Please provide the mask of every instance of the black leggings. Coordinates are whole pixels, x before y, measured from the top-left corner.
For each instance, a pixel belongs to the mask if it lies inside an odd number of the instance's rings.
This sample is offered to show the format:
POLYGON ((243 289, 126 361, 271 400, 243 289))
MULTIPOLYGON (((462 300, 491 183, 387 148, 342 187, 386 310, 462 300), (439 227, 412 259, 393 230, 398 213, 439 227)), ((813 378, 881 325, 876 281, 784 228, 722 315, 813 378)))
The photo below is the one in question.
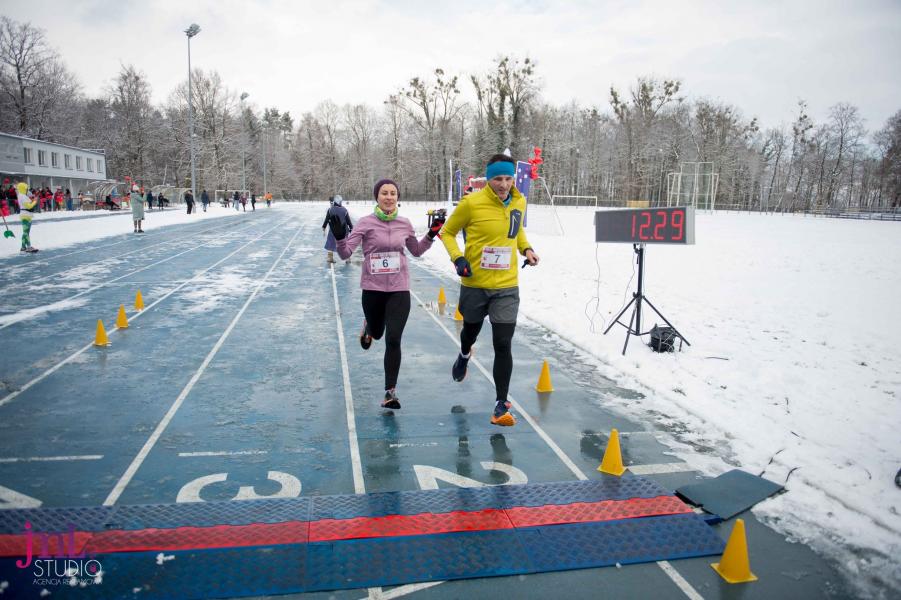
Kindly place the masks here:
POLYGON ((385 353, 384 358, 385 386, 386 390, 396 387, 401 360, 401 338, 410 312, 411 304, 409 291, 387 292, 362 290, 362 306, 368 329, 373 338, 377 340, 385 336, 385 353))
MULTIPOLYGON (((513 367, 512 350, 512 341, 516 323, 492 323, 492 336, 495 355, 493 369, 493 377, 495 382, 497 401, 506 401, 513 367)), ((480 321, 473 323, 465 322, 461 332, 461 351, 465 354, 469 353, 478 336, 484 321, 480 321)))

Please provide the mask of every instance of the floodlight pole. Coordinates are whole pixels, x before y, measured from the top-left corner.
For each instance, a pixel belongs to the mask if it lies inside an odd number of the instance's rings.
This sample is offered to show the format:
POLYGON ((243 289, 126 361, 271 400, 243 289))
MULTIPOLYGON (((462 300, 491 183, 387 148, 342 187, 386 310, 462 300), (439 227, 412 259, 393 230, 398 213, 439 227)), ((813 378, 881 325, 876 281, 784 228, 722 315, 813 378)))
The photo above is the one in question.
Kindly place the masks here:
POLYGON ((200 32, 200 27, 196 24, 191 24, 189 28, 185 30, 188 44, 188 109, 189 131, 191 166, 191 186, 192 196, 196 199, 196 182, 195 159, 194 129, 193 118, 191 70, 191 60, 190 43, 192 38, 200 32))
POLYGON ((242 191, 247 192, 246 179, 246 160, 245 156, 246 144, 246 136, 245 119, 244 100, 250 95, 245 92, 243 92, 240 97, 241 105, 242 133, 242 191))

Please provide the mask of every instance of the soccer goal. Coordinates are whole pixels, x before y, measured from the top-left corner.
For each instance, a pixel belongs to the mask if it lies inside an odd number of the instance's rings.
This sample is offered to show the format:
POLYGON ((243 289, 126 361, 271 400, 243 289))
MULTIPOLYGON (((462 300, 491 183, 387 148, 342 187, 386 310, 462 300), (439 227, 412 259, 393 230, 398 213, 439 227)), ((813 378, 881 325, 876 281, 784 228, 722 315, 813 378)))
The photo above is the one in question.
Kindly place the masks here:
POLYGON ((667 206, 692 206, 702 210, 714 210, 719 174, 715 172, 715 166, 713 162, 683 162, 679 172, 671 172, 667 174, 667 206))

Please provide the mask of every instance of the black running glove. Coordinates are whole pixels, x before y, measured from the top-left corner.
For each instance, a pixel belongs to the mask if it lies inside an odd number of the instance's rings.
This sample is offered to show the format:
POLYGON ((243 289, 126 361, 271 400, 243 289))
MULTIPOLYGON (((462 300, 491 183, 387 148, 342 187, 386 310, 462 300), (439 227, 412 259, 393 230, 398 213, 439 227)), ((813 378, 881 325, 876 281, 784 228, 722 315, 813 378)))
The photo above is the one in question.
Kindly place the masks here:
POLYGON ((439 233, 445 222, 445 219, 439 217, 434 219, 430 228, 427 234, 432 241, 439 233))
POLYGON ((462 277, 471 277, 473 273, 470 263, 462 256, 457 258, 454 262, 456 269, 457 274, 462 277))
POLYGON ((331 215, 328 220, 332 233, 336 240, 341 240, 345 238, 347 234, 347 230, 343 221, 339 215, 331 215))

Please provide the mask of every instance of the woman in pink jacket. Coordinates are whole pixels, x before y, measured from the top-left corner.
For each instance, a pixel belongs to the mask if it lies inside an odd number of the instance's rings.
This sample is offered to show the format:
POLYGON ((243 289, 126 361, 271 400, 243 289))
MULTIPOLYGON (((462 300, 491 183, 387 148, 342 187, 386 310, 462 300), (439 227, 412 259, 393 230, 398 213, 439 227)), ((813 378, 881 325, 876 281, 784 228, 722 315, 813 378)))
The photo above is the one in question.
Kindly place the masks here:
POLYGON ((373 339, 385 338, 384 370, 385 374, 385 396, 381 406, 399 410, 401 406, 395 391, 401 362, 401 338, 410 312, 409 273, 405 248, 414 256, 420 256, 428 249, 444 222, 435 221, 426 235, 417 240, 410 220, 398 216, 399 187, 391 179, 382 179, 374 186, 374 194, 377 204, 372 214, 360 219, 348 236, 340 219, 330 220, 331 229, 337 241, 337 252, 342 259, 348 259, 357 247, 362 244, 364 258, 361 273, 362 305, 365 318, 359 342, 364 350, 369 348, 373 339))

